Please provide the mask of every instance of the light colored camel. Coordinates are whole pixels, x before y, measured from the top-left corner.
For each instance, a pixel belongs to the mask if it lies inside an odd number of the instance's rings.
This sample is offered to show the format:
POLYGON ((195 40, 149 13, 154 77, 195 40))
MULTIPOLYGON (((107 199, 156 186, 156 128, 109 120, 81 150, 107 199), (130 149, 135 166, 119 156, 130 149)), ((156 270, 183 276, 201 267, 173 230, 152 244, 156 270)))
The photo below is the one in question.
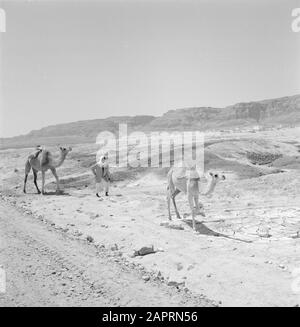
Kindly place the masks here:
MULTIPOLYGON (((167 178, 168 178, 167 195, 168 210, 169 220, 172 220, 170 209, 170 202, 172 198, 172 200, 175 210, 177 218, 181 220, 181 218, 176 205, 175 198, 180 192, 187 194, 188 201, 191 211, 193 224, 193 228, 195 231, 195 217, 196 213, 204 215, 203 209, 203 205, 200 206, 199 201, 199 184, 200 178, 198 174, 194 168, 189 171, 184 170, 186 169, 172 167, 168 173, 167 178)), ((205 196, 209 196, 214 190, 219 180, 225 180, 225 176, 223 175, 216 174, 209 172, 210 179, 208 182, 206 191, 201 195, 205 196)))
POLYGON ((34 178, 34 183, 39 194, 45 194, 44 186, 45 184, 45 175, 46 171, 50 169, 56 180, 57 188, 56 192, 60 192, 59 179, 56 172, 56 168, 62 165, 67 155, 72 149, 71 147, 67 148, 61 147, 59 149, 59 158, 54 160, 52 153, 48 150, 42 148, 38 146, 36 152, 28 156, 25 166, 25 171, 24 188, 23 190, 26 194, 26 188, 27 178, 29 173, 32 168, 33 172, 34 178), (42 193, 39 189, 37 183, 37 174, 40 170, 42 174, 42 193))

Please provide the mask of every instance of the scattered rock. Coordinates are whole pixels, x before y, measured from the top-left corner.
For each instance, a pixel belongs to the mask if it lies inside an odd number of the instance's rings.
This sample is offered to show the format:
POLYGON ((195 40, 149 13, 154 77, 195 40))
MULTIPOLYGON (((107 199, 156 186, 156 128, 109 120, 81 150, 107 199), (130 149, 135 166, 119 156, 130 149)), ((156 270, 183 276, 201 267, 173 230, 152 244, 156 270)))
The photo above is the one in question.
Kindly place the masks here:
POLYGON ((134 250, 134 254, 132 255, 137 256, 142 256, 154 253, 156 252, 153 245, 149 245, 151 246, 144 246, 137 250, 134 250))
POLYGON ((270 228, 268 227, 259 227, 256 232, 260 237, 265 238, 269 238, 273 235, 270 234, 270 228))
POLYGON ((156 279, 161 279, 162 276, 161 271, 158 271, 155 276, 156 279))
POLYGON ((142 279, 145 281, 149 281, 150 279, 151 278, 147 275, 144 275, 143 277, 142 275, 142 279))
POLYGON ((91 215, 90 218, 93 219, 99 218, 101 216, 98 214, 93 214, 95 215, 91 215))
POLYGON ((182 263, 177 263, 176 266, 177 270, 179 271, 183 269, 183 267, 182 263))
POLYGON ((109 245, 109 249, 112 251, 117 251, 118 249, 118 245, 116 244, 111 244, 113 245, 109 245))
POLYGON ((294 239, 300 238, 300 231, 298 231, 293 235, 290 237, 294 239))
POLYGON ((88 235, 87 237, 87 241, 90 243, 93 243, 94 241, 93 237, 92 237, 88 235))
POLYGON ((167 284, 169 286, 174 286, 176 287, 185 286, 185 282, 183 280, 182 282, 178 282, 174 280, 169 280, 167 284))

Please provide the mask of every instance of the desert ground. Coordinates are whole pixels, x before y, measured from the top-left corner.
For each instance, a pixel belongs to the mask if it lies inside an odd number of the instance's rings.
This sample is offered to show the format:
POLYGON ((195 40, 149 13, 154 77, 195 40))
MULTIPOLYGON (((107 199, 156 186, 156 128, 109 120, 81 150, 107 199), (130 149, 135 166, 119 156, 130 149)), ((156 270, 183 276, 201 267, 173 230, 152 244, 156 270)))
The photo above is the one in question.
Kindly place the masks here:
MULTIPOLYGON (((178 194, 177 206, 184 219, 178 221, 173 210, 173 224, 167 225, 168 219, 166 197, 166 169, 157 168, 141 169, 112 169, 113 181, 109 196, 100 200, 95 195, 93 177, 88 167, 96 161, 97 144, 75 144, 62 166, 57 171, 64 191, 59 195, 55 194, 55 181, 50 172, 46 173, 46 195, 37 195, 31 174, 27 184, 27 194, 22 193, 26 157, 35 149, 31 148, 8 149, 0 151, 1 209, 1 225, 8 226, 2 244, 0 253, 6 256, 7 271, 20 281, 11 287, 8 274, 8 292, 0 295, 0 304, 29 305, 35 303, 44 303, 32 289, 41 287, 41 281, 17 268, 21 263, 12 258, 19 257, 31 266, 41 262, 38 252, 31 265, 23 245, 24 240, 31 237, 33 241, 45 233, 44 239, 34 244, 36 248, 45 243, 50 250, 43 260, 51 263, 51 253, 60 253, 64 258, 76 261, 83 271, 93 270, 114 290, 116 278, 120 289, 126 286, 128 296, 118 294, 119 300, 103 300, 102 296, 96 296, 79 284, 78 288, 69 282, 67 286, 73 287, 78 294, 68 298, 74 301, 64 300, 64 286, 52 274, 53 290, 58 294, 45 304, 51 305, 70 304, 83 305, 153 305, 155 301, 159 305, 172 304, 234 306, 300 306, 300 295, 292 286, 295 280, 294 270, 300 268, 300 145, 299 141, 300 127, 291 128, 210 132, 205 134, 205 173, 211 171, 225 174, 226 180, 219 183, 211 198, 200 198, 204 205, 206 217, 197 216, 197 233, 192 231, 190 212, 185 194, 178 194), (134 251, 146 246, 153 247, 154 253, 146 255, 134 255, 134 251), (31 289, 32 299, 26 302, 26 289, 31 289), (14 243, 23 232, 23 237, 19 245, 14 243), (9 251, 4 244, 12 244, 9 251), (152 296, 141 296, 145 292, 152 296), (24 287, 24 291, 15 291, 24 287), (181 298, 175 301, 174 296, 181 298)), ((57 147, 48 147, 54 154, 57 147)), ((46 276, 52 273, 48 271, 42 270, 46 276)), ((40 279, 44 278, 41 272, 40 279)))

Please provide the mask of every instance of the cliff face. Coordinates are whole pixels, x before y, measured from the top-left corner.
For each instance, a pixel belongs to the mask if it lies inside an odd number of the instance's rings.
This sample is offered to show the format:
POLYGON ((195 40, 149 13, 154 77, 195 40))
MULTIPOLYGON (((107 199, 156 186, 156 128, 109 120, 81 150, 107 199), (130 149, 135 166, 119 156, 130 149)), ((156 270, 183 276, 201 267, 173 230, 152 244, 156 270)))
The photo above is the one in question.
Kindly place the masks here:
POLYGON ((150 122, 150 126, 154 129, 169 129, 182 128, 182 127, 191 129, 196 128, 202 128, 206 129, 210 128, 215 129, 223 127, 229 128, 254 124, 281 125, 296 125, 300 123, 300 95, 256 102, 240 103, 223 108, 218 108, 204 107, 183 109, 173 110, 169 111, 162 116, 155 119, 150 122))
POLYGON ((119 123, 127 123, 129 131, 135 130, 142 131, 166 131, 170 130, 175 131, 190 130, 227 129, 244 127, 256 125, 276 127, 279 126, 296 126, 300 124, 300 95, 293 96, 254 102, 240 103, 223 108, 200 107, 172 110, 168 111, 160 117, 148 116, 132 116, 111 117, 104 119, 97 119, 50 126, 31 132, 26 135, 5 139, 0 139, 0 148, 31 146, 38 144, 56 144, 94 142, 97 134, 102 131, 109 131, 115 133, 118 131, 119 123))
MULTIPOLYGON (((300 108, 300 97, 298 94, 297 96, 287 97, 277 99, 267 100, 259 102, 241 103, 237 104, 233 106, 229 107, 235 110, 236 118, 239 119, 241 118, 246 119, 253 119, 258 122, 266 120, 271 120, 272 117, 281 116, 288 116, 292 113, 299 114, 300 108)), ((292 120, 291 123, 295 123, 292 120)))

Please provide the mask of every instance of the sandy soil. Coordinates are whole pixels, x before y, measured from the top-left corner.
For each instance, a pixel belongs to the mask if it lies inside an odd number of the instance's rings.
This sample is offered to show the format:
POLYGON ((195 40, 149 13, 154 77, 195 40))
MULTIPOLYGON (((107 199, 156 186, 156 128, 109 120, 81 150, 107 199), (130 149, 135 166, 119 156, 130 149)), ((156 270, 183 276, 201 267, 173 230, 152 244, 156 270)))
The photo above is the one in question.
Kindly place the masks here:
POLYGON ((1 200, 0 235, 1 239, 0 250, 0 261, 6 272, 6 293, 0 295, 0 306, 138 306, 143 305, 156 306, 212 306, 213 302, 208 300, 202 296, 194 296, 186 290, 168 287, 162 280, 151 278, 145 282, 144 277, 144 270, 134 266, 130 267, 125 265, 119 253, 113 254, 105 250, 100 250, 91 245, 81 242, 58 231, 49 225, 35 220, 29 215, 24 215, 1 200))
MULTIPOLYGON (((78 145, 71 157, 58 171, 65 188, 64 194, 58 196, 51 192, 44 196, 36 195, 31 178, 28 183, 28 194, 22 194, 23 164, 29 149, 9 150, 1 151, 0 164, 0 174, 3 184, 1 191, 2 198, 36 219, 51 225, 62 233, 83 241, 91 237, 95 246, 107 249, 113 253, 121 253, 122 258, 128 267, 132 264, 145 268, 144 272, 150 276, 163 276, 166 283, 180 285, 190 290, 195 294, 203 294, 222 306, 294 306, 300 304, 300 294, 295 294, 291 286, 294 279, 293 270, 300 267, 300 195, 300 169, 281 168, 275 171, 273 166, 267 167, 252 166, 245 162, 245 158, 233 151, 232 166, 226 160, 226 167, 215 167, 219 171, 225 172, 227 179, 218 185, 212 198, 203 198, 206 214, 204 219, 198 215, 197 234, 192 231, 188 205, 184 195, 179 195, 177 201, 179 210, 185 218, 182 222, 175 219, 177 229, 170 229, 160 224, 167 220, 167 211, 165 195, 166 179, 164 175, 148 172, 115 182, 108 197, 101 201, 95 196, 91 177, 87 169, 88 164, 84 158, 93 159, 95 149, 93 145, 78 145), (149 255, 132 257, 132 251, 146 245, 152 245, 161 251, 149 255)), ((274 149, 284 151, 296 161, 297 150, 296 137, 300 132, 294 130, 277 133, 277 139, 270 133, 263 134, 264 140, 270 140, 267 151, 274 149)), ((211 149, 219 160, 223 159, 220 146, 215 144, 211 149)), ((243 140, 245 148, 251 143, 251 150, 255 150, 254 143, 249 142, 250 136, 253 141, 260 137, 247 134, 248 140, 243 140)), ((48 191, 54 190, 53 179, 48 178, 48 191)), ((233 142, 227 150, 236 149, 237 145, 233 142)), ((228 148, 231 141, 224 137, 228 148)))

